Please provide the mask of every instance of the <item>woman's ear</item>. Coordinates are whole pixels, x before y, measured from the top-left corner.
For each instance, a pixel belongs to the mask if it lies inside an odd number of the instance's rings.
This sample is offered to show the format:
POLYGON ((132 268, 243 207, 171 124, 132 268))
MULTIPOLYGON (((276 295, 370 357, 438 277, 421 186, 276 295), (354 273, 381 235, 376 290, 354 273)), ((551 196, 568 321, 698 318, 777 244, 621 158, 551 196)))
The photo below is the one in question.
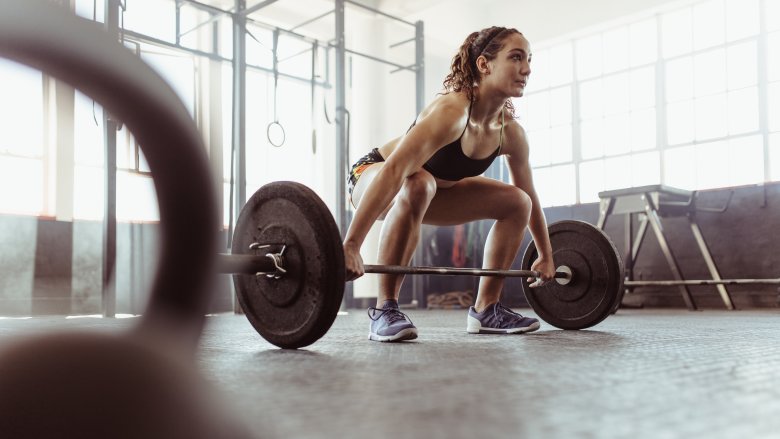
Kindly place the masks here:
POLYGON ((476 64, 479 72, 484 75, 486 75, 490 74, 490 71, 489 64, 486 58, 482 55, 480 55, 476 60, 476 64))

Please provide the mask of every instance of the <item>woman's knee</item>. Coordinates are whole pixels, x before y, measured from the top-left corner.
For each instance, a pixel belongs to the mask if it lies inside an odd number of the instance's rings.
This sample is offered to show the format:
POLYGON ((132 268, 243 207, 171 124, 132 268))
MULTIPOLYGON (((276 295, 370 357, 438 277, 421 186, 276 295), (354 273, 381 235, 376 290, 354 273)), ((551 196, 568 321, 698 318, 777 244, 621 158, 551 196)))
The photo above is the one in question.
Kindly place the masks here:
POLYGON ((505 217, 500 219, 506 219, 517 220, 526 222, 529 220, 532 206, 532 201, 530 196, 523 190, 513 186, 509 186, 506 190, 504 197, 503 204, 506 208, 505 217))
POLYGON ((406 178, 399 194, 399 199, 406 201, 415 206, 427 206, 436 194, 436 183, 431 174, 426 171, 420 171, 406 178))

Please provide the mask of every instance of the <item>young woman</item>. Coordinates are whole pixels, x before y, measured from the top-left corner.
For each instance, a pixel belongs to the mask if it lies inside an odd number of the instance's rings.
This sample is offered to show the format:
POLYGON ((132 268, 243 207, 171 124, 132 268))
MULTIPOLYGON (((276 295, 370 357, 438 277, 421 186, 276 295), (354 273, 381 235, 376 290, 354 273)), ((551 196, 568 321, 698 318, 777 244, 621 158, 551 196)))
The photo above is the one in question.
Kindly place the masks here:
MULTIPOLYGON (((405 135, 371 151, 352 167, 349 178, 351 201, 357 209, 344 241, 347 276, 351 280, 364 274, 360 248, 373 223, 378 219, 384 219, 380 237, 378 264, 405 265, 409 263, 419 239, 421 224, 454 225, 484 219, 496 220, 487 237, 484 253, 483 269, 508 269, 516 257, 527 225, 541 256, 531 266, 543 274, 533 285, 537 286, 552 280, 555 270, 545 218, 532 182, 527 139, 524 130, 516 120, 511 98, 522 96, 530 74, 530 44, 518 30, 509 28, 491 27, 469 35, 453 59, 450 72, 444 81, 444 92, 422 111, 405 135), (480 176, 500 154, 506 158, 512 185, 480 176)), ((482 277, 475 305, 468 310, 467 332, 504 334, 530 332, 539 328, 539 320, 521 316, 499 303, 504 278, 482 277)), ((399 311, 397 302, 403 275, 380 275, 377 308, 369 308, 370 326, 369 339, 379 341, 411 340, 417 337, 417 329, 406 315, 399 311)))

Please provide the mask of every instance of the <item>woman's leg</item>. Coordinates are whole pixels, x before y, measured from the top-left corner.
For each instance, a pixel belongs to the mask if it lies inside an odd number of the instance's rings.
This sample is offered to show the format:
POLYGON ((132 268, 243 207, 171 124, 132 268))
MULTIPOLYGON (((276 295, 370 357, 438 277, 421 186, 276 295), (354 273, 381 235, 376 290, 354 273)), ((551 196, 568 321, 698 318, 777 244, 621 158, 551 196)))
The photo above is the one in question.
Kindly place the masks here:
MULTIPOLYGON (((436 192, 436 183, 432 175, 426 171, 421 170, 406 179, 401 189, 391 204, 380 217, 384 219, 380 234, 379 250, 377 259, 379 264, 388 265, 406 265, 410 262, 419 239, 421 224, 426 211, 436 192)), ((385 300, 398 300, 400 289, 404 276, 400 275, 380 274, 379 279, 379 290, 377 300, 377 306, 381 306, 385 300)), ((361 175, 356 184, 352 194, 353 204, 358 207, 364 192, 384 163, 376 163, 367 168, 361 175)))
MULTIPOLYGON (((497 220, 491 228, 486 241, 482 267, 488 269, 509 269, 517 254, 530 218, 531 206, 530 197, 522 190, 514 186, 484 177, 474 177, 462 180, 450 188, 438 190, 425 215, 423 222, 427 224, 440 225, 454 225, 484 219, 492 219, 497 220)), ((475 308, 479 312, 490 305, 499 301, 505 279, 498 277, 481 277, 475 308)))

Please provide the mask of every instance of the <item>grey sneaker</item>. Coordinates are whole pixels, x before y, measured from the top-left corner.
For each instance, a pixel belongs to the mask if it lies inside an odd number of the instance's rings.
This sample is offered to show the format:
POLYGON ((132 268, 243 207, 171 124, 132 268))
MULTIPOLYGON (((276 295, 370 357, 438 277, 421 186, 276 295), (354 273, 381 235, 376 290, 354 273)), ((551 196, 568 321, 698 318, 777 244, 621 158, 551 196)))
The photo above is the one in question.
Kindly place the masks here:
POLYGON ((467 320, 467 332, 478 334, 510 334, 531 332, 539 329, 540 325, 539 321, 535 318, 525 317, 515 312, 499 303, 495 303, 484 310, 478 313, 472 305, 469 310, 467 320))
POLYGON ((417 339, 417 329, 406 315, 400 311, 396 302, 390 301, 386 301, 381 308, 377 308, 369 307, 368 314, 371 320, 370 325, 369 340, 384 342, 391 342, 417 339))

